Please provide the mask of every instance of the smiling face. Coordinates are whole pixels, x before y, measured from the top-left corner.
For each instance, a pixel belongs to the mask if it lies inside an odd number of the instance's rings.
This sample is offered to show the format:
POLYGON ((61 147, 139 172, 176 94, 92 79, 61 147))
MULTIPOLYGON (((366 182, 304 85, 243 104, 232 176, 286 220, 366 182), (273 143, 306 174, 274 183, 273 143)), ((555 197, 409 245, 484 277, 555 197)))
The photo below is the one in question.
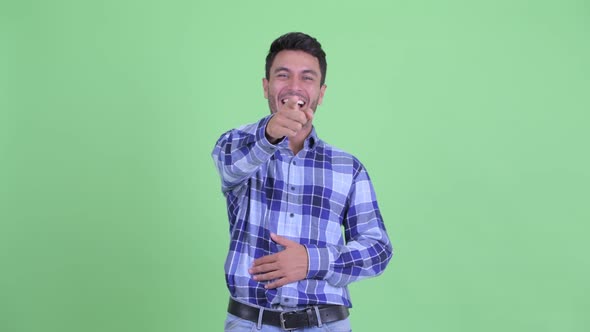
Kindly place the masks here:
POLYGON ((321 104, 326 87, 326 85, 321 85, 321 73, 318 59, 315 57, 303 51, 293 50, 283 50, 277 54, 271 66, 268 79, 264 78, 263 83, 264 95, 268 102, 271 113, 276 113, 281 105, 291 98, 295 98, 301 107, 309 107, 315 112, 317 106, 321 104))

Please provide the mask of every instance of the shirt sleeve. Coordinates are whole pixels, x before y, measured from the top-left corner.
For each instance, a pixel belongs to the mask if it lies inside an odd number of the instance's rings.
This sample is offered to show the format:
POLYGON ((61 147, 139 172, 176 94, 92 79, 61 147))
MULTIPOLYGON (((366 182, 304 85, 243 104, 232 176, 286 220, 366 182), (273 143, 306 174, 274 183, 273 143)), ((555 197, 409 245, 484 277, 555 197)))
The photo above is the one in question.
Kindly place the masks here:
POLYGON ((238 191, 243 188, 249 178, 259 169, 261 165, 268 161, 278 147, 269 142, 265 135, 266 126, 272 115, 269 115, 256 123, 245 126, 240 129, 233 129, 223 134, 218 140, 212 152, 212 157, 222 180, 222 192, 225 194, 231 191, 238 191))
POLYGON ((309 261, 307 279, 322 279, 337 287, 343 287, 352 282, 381 274, 392 257, 393 249, 385 228, 371 181, 365 169, 361 166, 359 171, 354 178, 348 200, 349 204, 346 215, 343 221, 345 232, 346 245, 329 245, 325 246, 313 245, 306 245, 309 261))

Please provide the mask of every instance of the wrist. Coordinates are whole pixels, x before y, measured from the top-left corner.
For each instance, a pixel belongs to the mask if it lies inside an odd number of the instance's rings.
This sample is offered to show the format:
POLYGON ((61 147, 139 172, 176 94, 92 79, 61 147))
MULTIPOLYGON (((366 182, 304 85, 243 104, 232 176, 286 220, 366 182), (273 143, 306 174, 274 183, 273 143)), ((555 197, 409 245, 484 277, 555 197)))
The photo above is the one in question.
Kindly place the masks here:
POLYGON ((265 133, 265 135, 266 139, 272 144, 276 144, 282 139, 280 138, 275 138, 271 136, 268 132, 267 130, 265 133))
POLYGON ((266 124, 265 131, 265 136, 268 141, 272 144, 274 145, 281 141, 283 137, 279 137, 279 138, 272 136, 269 132, 269 127, 270 121, 266 124))

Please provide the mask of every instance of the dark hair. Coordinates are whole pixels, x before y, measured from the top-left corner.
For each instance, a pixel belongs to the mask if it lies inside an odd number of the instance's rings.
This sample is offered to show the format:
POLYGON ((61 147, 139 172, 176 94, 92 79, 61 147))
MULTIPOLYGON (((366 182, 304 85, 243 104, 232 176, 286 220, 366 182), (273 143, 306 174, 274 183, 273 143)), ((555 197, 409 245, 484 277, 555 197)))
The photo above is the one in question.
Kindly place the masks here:
POLYGON ((321 80, 320 84, 323 85, 325 81, 327 68, 326 55, 322 48, 320 43, 314 38, 306 34, 299 32, 291 32, 281 36, 275 40, 273 42, 270 47, 269 52, 266 58, 266 79, 269 79, 270 75, 270 69, 274 60, 274 59, 279 52, 285 50, 298 50, 303 51, 317 58, 318 59, 321 73, 321 80))

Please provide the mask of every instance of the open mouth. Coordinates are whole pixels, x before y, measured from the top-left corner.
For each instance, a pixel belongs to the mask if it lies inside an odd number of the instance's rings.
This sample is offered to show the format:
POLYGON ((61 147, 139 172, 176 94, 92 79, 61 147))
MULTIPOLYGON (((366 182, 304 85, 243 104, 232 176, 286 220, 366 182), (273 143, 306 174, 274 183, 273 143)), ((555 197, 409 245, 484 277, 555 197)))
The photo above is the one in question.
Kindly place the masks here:
MULTIPOLYGON (((301 108, 307 103, 303 100, 298 100, 297 103, 297 105, 301 108)), ((285 98, 281 100, 281 101, 283 105, 287 103, 288 99, 289 98, 285 98)))

